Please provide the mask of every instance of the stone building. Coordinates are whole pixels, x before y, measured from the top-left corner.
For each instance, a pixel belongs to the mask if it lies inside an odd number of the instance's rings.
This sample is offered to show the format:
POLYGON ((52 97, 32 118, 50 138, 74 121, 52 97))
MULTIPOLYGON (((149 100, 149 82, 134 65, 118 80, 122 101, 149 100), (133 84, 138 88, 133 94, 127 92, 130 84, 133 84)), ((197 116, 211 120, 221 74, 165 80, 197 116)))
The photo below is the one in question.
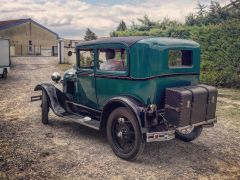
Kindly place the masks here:
POLYGON ((16 20, 0 21, 0 37, 2 37, 10 39, 10 43, 11 55, 14 56, 57 56, 58 50, 58 40, 59 38, 57 34, 45 27, 36 22, 31 19, 18 19, 16 20))
POLYGON ((68 56, 68 52, 70 51, 75 52, 75 49, 78 44, 82 42, 84 42, 84 40, 76 40, 68 39, 64 39, 64 58, 63 62, 65 63, 72 64, 76 64, 76 53, 73 53, 72 56, 68 56))

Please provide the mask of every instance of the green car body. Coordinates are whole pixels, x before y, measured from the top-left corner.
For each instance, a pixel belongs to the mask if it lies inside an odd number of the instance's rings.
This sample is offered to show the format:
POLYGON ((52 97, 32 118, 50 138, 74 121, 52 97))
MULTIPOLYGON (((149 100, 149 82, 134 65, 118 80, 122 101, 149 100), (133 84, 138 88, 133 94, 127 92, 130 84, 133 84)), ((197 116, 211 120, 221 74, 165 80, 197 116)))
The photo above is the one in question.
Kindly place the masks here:
POLYGON ((69 81, 69 77, 71 79, 77 80, 76 95, 74 96, 77 102, 86 106, 96 109, 102 110, 108 100, 116 96, 122 96, 127 95, 135 98, 145 105, 156 104, 159 108, 163 108, 164 106, 165 89, 171 87, 194 85, 199 84, 200 62, 200 48, 199 44, 193 41, 168 38, 145 38, 136 42, 130 46, 121 41, 117 42, 110 42, 98 43, 98 41, 77 46, 76 51, 76 55, 78 60, 80 49, 87 49, 92 48, 94 51, 94 69, 85 69, 80 67, 79 61, 76 62, 76 70, 77 74, 73 76, 69 75, 69 71, 64 74, 64 82, 69 81), (127 59, 128 63, 128 68, 126 72, 110 71, 112 72, 105 72, 97 70, 98 58, 97 48, 124 48, 128 53, 127 59), (193 51, 193 62, 191 67, 179 68, 174 68, 168 67, 168 53, 170 49, 189 50, 193 51))
MULTIPOLYGON (((120 157, 127 160, 133 160, 142 152, 146 142, 161 141, 171 140, 176 137, 184 141, 191 141, 197 138, 201 133, 203 127, 212 127, 216 121, 216 115, 217 89, 211 86, 199 84, 200 66, 200 47, 198 43, 190 40, 150 37, 123 37, 119 38, 108 38, 80 43, 76 48, 76 64, 74 68, 65 72, 62 80, 63 88, 63 92, 52 84, 44 83, 36 86, 35 91, 42 90, 42 96, 33 96, 31 101, 42 100, 42 123, 48 124, 48 112, 50 107, 57 116, 69 119, 88 127, 98 130, 106 130, 108 140, 115 154, 120 157), (125 147, 126 143, 129 147, 125 147)), ((52 75, 52 81, 59 82, 61 77, 57 72, 52 75)))

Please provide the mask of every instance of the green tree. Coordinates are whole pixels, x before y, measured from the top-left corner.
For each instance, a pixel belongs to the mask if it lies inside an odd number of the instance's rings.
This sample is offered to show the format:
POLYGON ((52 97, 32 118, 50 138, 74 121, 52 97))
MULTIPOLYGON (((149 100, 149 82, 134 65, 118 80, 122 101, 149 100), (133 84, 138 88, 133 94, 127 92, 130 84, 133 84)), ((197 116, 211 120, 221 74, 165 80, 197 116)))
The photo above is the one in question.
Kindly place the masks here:
POLYGON ((87 41, 93 40, 97 39, 97 37, 95 33, 93 32, 88 28, 87 29, 85 33, 84 40, 87 41))
POLYGON ((169 27, 175 27, 180 25, 180 23, 174 20, 170 20, 170 19, 165 17, 161 22, 162 23, 157 22, 154 26, 154 27, 159 28, 163 30, 167 29, 169 27))
POLYGON ((138 28, 138 27, 135 22, 134 19, 131 23, 130 29, 133 30, 137 30, 138 28))
POLYGON ((146 31, 147 30, 148 31, 152 28, 157 25, 157 22, 154 21, 149 19, 150 18, 146 15, 143 15, 145 16, 141 19, 142 18, 138 18, 138 20, 141 24, 139 28, 140 31, 146 31))
POLYGON ((122 20, 119 24, 116 30, 119 31, 123 31, 127 30, 127 28, 126 23, 122 20))
MULTIPOLYGON (((238 0, 234 0, 236 1, 232 0, 230 1, 232 5, 235 9, 240 10, 240 1, 238 0)), ((238 11, 238 13, 239 13, 239 12, 238 11)))
POLYGON ((206 8, 208 7, 206 5, 199 3, 198 2, 196 9, 198 10, 197 13, 197 18, 196 16, 197 24, 199 25, 203 25, 207 22, 205 22, 205 17, 207 13, 206 8))
POLYGON ((222 15, 221 11, 222 11, 221 7, 219 3, 214 1, 211 1, 211 5, 209 7, 209 12, 207 16, 206 17, 207 24, 215 24, 221 22, 221 13, 222 15))
POLYGON ((198 15, 203 17, 206 13, 207 11, 206 10, 207 6, 203 4, 199 3, 198 2, 196 9, 199 11, 197 13, 198 15))
POLYGON ((191 26, 198 24, 197 23, 197 21, 194 14, 192 13, 188 15, 187 15, 185 19, 185 21, 186 25, 191 26))
POLYGON ((114 31, 110 33, 110 37, 118 37, 118 35, 117 31, 114 31))

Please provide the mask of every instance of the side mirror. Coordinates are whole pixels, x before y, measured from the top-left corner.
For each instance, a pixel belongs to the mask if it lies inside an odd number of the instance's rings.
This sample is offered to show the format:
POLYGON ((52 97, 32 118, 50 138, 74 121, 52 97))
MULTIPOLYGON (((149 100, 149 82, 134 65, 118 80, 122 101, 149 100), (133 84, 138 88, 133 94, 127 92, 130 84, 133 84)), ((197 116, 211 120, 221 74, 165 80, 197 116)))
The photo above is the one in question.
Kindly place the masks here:
POLYGON ((68 56, 72 56, 72 51, 69 51, 68 54, 68 56))
POLYGON ((52 81, 55 81, 53 82, 58 83, 60 81, 61 77, 60 73, 56 72, 55 72, 51 75, 52 81))

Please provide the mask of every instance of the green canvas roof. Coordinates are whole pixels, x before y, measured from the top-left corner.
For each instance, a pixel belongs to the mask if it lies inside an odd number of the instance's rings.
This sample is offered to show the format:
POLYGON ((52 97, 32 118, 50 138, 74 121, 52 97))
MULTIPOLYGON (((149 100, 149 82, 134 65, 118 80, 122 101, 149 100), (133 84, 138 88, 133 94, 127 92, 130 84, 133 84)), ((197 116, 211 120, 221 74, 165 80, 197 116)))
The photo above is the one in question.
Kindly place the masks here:
POLYGON ((138 43, 142 43, 151 45, 164 46, 178 46, 182 47, 180 46, 186 47, 184 46, 195 47, 199 47, 199 44, 196 42, 191 40, 181 39, 172 38, 162 37, 153 37, 151 38, 143 39, 143 40, 136 42, 138 43))
POLYGON ((199 47, 199 44, 191 40, 179 39, 174 38, 158 37, 149 37, 137 36, 134 36, 130 37, 118 37, 104 38, 90 41, 86 41, 79 44, 77 45, 79 46, 92 45, 97 44, 116 43, 124 44, 129 47, 136 43, 140 43, 152 45, 165 46, 188 46, 199 47))

